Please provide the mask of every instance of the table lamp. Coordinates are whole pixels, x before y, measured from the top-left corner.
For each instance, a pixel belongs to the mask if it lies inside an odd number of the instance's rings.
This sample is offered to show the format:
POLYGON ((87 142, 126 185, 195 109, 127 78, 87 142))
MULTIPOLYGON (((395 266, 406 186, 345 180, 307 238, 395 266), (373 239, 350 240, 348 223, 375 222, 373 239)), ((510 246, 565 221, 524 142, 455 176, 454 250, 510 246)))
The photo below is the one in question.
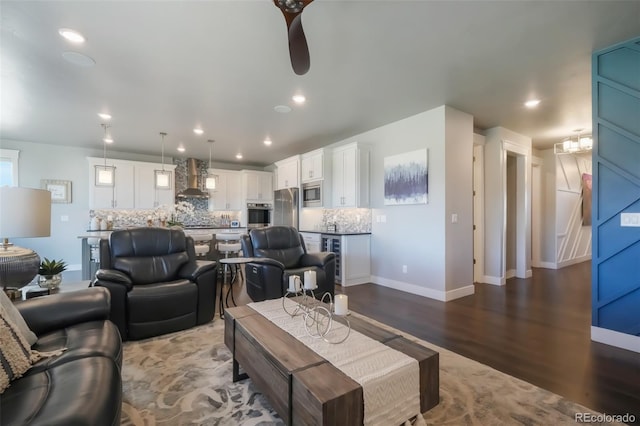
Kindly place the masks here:
POLYGON ((12 299, 19 298, 21 288, 30 282, 37 275, 40 264, 40 257, 33 250, 15 246, 9 242, 9 238, 50 237, 51 209, 51 193, 46 190, 6 186, 0 188, 0 237, 3 241, 0 245, 0 284, 7 295, 12 299))

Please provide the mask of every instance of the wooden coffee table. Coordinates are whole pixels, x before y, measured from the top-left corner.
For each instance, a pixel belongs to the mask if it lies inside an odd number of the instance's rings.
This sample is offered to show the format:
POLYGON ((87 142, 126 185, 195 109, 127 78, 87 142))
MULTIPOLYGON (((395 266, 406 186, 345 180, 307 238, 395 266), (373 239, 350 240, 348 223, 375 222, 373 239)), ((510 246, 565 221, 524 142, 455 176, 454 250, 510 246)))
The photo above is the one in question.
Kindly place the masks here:
MULTIPOLYGON (((280 416, 287 424, 348 425, 362 425, 364 416, 363 393, 360 385, 292 336, 248 306, 240 306, 225 310, 225 343, 233 355, 233 382, 251 377, 255 385, 268 399, 280 416), (246 373, 240 375, 240 365, 246 373)), ((352 329, 399 351, 417 360, 419 364, 420 380, 420 410, 424 413, 439 403, 439 354, 399 335, 379 327, 360 318, 352 317, 350 321, 352 329)))

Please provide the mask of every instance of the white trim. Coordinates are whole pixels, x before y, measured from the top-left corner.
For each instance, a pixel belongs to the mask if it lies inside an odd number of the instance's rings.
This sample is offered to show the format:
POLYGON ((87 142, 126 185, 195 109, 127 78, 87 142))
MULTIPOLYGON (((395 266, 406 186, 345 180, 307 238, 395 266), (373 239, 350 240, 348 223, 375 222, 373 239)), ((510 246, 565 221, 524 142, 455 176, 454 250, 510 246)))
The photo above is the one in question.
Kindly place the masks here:
POLYGON ((348 280, 343 278, 341 282, 335 281, 338 283, 344 287, 345 287, 364 284, 372 281, 370 276, 365 276, 367 277, 357 277, 348 279, 348 280))
POLYGON ((532 269, 527 269, 525 272, 525 278, 531 278, 533 274, 532 271, 532 269))
POLYGON ((375 283, 375 284, 409 293, 445 302, 470 295, 474 294, 475 290, 474 284, 445 292, 408 283, 375 276, 371 276, 371 282, 375 283))
POLYGON ((513 278, 517 276, 516 274, 516 270, 514 269, 510 269, 505 272, 505 279, 508 279, 513 278))
POLYGON ((548 269, 558 269, 558 267, 557 263, 553 262, 541 262, 536 266, 538 267, 548 269))
POLYGON ((632 351, 640 353, 640 337, 599 327, 591 326, 591 340, 632 351))
POLYGON ((485 275, 483 278, 483 283, 501 286, 506 284, 506 279, 502 277, 498 277, 490 276, 485 275))

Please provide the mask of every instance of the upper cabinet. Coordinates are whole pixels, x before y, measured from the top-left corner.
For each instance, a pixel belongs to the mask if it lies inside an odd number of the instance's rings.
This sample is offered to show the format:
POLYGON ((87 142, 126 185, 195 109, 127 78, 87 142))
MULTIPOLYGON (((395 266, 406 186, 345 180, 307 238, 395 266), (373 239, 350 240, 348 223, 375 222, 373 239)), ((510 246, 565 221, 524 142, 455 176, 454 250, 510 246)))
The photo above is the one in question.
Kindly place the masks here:
POLYGON ((367 146, 357 143, 350 144, 334 148, 332 158, 333 162, 332 203, 334 208, 346 207, 350 208, 363 207, 369 207, 369 161, 370 151, 367 146))
POLYGON ((135 191, 134 204, 135 208, 146 209, 152 209, 164 205, 173 205, 175 201, 174 175, 175 165, 165 165, 149 163, 134 163, 135 180, 135 191), (159 177, 160 181, 156 182, 156 175, 161 175, 165 177, 159 177))
POLYGON ((299 187, 300 156, 297 155, 286 159, 276 162, 277 169, 276 173, 277 177, 276 182, 276 190, 281 189, 295 188, 299 187))
POLYGON ((88 157, 89 165, 89 209, 131 209, 135 208, 150 209, 163 205, 173 205, 175 196, 174 187, 174 165, 164 165, 164 172, 162 164, 109 159, 93 157, 88 157), (165 176, 158 186, 156 183, 156 177, 159 172, 165 176))
POLYGON ((228 170, 216 169, 209 169, 209 173, 217 176, 216 181, 216 188, 213 190, 209 190, 210 197, 209 200, 209 210, 239 210, 243 208, 242 197, 242 179, 241 172, 228 170))
POLYGON ((327 179, 331 173, 331 157, 328 151, 324 149, 319 149, 301 155, 301 182, 303 183, 327 179))
POLYGON ((241 170, 242 184, 242 190, 245 202, 258 202, 273 201, 273 175, 271 172, 267 172, 248 170, 241 170))

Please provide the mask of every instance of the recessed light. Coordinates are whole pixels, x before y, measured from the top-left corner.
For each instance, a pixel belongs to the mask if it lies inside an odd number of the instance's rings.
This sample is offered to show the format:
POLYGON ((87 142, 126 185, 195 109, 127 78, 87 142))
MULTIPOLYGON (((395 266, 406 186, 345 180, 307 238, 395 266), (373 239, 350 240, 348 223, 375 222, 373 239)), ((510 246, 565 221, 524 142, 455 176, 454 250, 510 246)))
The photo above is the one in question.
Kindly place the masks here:
POLYGON ((529 100, 524 103, 525 107, 529 108, 533 108, 537 107, 540 103, 541 101, 538 99, 533 99, 529 100))
POLYGON ((234 156, 238 159, 242 159, 243 157, 243 155, 239 153, 234 156))
POLYGON ((83 67, 92 67, 96 63, 94 59, 88 56, 78 52, 68 51, 62 53, 63 58, 67 61, 75 65, 83 67))
POLYGON ((108 144, 112 144, 114 142, 113 138, 109 135, 108 135, 103 138, 103 141, 108 144))
POLYGON ((284 105, 278 105, 274 107, 274 109, 275 111, 281 113, 288 113, 292 110, 291 107, 284 105))
POLYGON ((200 128, 194 128, 193 131, 196 134, 201 135, 205 132, 200 128))
POLYGON ((269 146, 272 144, 272 140, 271 142, 270 138, 267 138, 263 141, 264 145, 269 146))
POLYGON ((58 32, 62 37, 71 42, 76 43, 82 43, 85 41, 85 37, 80 33, 74 30, 66 28, 61 28, 58 32))
POLYGON ((181 153, 186 151, 185 147, 182 144, 177 147, 177 151, 181 152, 181 153))
POLYGON ((97 114, 101 119, 106 120, 111 120, 112 116, 110 114, 106 113, 99 113, 97 114))
POLYGON ((306 99, 306 97, 302 95, 294 95, 292 98, 293 101, 298 104, 302 104, 305 103, 306 99))

